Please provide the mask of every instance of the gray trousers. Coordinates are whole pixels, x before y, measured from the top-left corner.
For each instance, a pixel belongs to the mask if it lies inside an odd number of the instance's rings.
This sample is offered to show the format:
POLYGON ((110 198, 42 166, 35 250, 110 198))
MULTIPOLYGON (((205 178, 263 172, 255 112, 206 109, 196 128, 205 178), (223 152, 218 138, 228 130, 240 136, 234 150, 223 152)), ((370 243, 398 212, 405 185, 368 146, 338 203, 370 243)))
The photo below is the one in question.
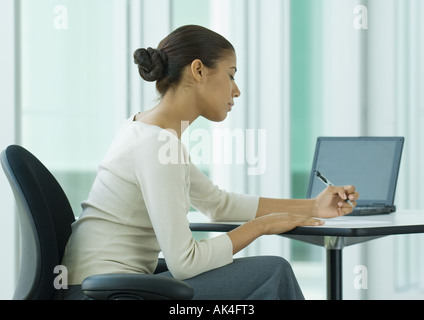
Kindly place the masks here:
MULTIPOLYGON (((190 279, 184 280, 194 288, 194 300, 303 300, 304 298, 290 264, 284 259, 280 257, 268 256, 259 256, 236 259, 230 264, 223 267, 206 272, 190 279)), ((70 286, 68 290, 62 290, 62 298, 68 300, 79 300, 88 299, 82 291, 80 286, 70 286)), ((159 273, 163 276, 172 276, 169 272, 159 273)))

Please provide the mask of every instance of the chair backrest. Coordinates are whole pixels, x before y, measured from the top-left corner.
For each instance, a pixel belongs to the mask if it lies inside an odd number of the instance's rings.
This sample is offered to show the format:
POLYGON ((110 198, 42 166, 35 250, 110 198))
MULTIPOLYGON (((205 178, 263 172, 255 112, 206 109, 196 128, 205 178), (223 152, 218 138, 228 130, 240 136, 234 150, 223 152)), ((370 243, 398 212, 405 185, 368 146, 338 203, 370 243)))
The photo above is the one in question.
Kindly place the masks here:
POLYGON ((9 147, 1 153, 1 163, 13 191, 16 200, 19 217, 21 233, 21 256, 18 280, 13 299, 30 299, 41 300, 52 299, 55 293, 54 280, 57 275, 54 271, 55 267, 60 265, 66 245, 71 233, 71 225, 75 220, 73 212, 65 193, 57 181, 50 172, 37 158, 24 148, 15 145, 9 147))

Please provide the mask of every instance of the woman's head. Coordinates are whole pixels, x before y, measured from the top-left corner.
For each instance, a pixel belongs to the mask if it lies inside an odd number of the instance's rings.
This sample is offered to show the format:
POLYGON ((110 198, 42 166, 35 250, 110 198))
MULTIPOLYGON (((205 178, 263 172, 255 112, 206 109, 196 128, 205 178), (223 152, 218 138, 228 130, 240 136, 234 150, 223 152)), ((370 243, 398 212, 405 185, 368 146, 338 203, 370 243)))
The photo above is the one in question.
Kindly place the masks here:
POLYGON ((163 97, 170 88, 179 84, 182 78, 183 71, 186 67, 191 65, 194 60, 198 59, 207 67, 212 69, 215 68, 218 62, 230 54, 234 54, 235 51, 230 42, 220 35, 204 27, 191 25, 178 28, 161 41, 157 49, 148 48, 136 50, 134 54, 134 61, 138 66, 140 75, 144 80, 152 82, 157 80, 156 87, 158 92, 163 97))

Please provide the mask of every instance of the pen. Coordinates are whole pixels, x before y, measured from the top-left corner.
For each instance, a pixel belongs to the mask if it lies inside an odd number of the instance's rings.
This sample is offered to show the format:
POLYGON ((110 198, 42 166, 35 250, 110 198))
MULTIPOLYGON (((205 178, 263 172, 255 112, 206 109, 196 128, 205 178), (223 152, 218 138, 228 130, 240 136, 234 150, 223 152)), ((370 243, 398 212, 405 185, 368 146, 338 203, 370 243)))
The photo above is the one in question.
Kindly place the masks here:
MULTIPOLYGON (((334 184, 329 181, 326 177, 322 175, 319 171, 315 171, 315 175, 328 187, 329 186, 334 186, 334 184)), ((344 200, 353 207, 353 203, 348 199, 344 200)))

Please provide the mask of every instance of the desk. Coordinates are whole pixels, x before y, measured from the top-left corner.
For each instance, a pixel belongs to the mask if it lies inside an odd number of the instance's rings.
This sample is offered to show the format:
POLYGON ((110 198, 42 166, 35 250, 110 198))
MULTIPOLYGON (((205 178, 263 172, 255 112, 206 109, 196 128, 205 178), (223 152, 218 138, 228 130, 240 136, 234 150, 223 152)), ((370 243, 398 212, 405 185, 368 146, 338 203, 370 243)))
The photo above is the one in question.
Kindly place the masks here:
MULTIPOLYGON (((419 233, 424 233, 424 211, 416 211, 400 210, 395 213, 389 214, 359 217, 357 216, 346 216, 333 219, 327 220, 325 225, 317 227, 300 227, 280 235, 288 238, 302 241, 308 243, 322 246, 326 249, 327 261, 327 298, 333 300, 342 300, 342 252, 344 247, 386 236, 419 233)), ((190 218, 192 231, 217 232, 227 232, 242 224, 239 222, 227 222, 223 223, 217 222, 199 222, 194 220, 197 218, 190 218)))

